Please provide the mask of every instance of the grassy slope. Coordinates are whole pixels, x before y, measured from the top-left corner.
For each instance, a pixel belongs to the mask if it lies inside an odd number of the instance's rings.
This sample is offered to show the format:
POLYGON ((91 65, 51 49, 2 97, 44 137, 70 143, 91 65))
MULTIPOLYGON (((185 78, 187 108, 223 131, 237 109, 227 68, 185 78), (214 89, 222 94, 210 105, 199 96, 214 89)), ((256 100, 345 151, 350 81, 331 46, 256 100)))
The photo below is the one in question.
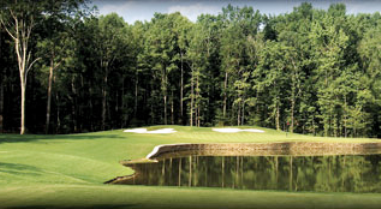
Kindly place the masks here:
POLYGON ((381 195, 375 194, 325 193, 327 194, 315 193, 263 192, 249 191, 221 190, 209 188, 187 188, 105 185, 101 183, 117 176, 131 174, 133 171, 118 164, 119 160, 142 158, 152 150, 155 145, 177 143, 196 143, 273 142, 296 141, 345 142, 374 142, 378 140, 366 139, 341 139, 312 137, 295 134, 286 136, 285 132, 279 132, 269 129, 263 129, 267 133, 220 133, 212 132, 210 128, 196 128, 173 126, 179 132, 172 134, 146 134, 124 133, 120 130, 94 133, 50 136, 40 135, 28 135, 24 136, 4 134, 0 136, 0 207, 19 207, 30 206, 30 208, 50 208, 55 206, 64 207, 76 206, 81 207, 97 207, 101 208, 116 207, 122 208, 161 207, 166 208, 170 206, 176 208, 181 206, 190 208, 207 206, 213 208, 227 207, 237 205, 250 208, 305 208, 309 206, 317 208, 378 208, 381 201, 381 195))

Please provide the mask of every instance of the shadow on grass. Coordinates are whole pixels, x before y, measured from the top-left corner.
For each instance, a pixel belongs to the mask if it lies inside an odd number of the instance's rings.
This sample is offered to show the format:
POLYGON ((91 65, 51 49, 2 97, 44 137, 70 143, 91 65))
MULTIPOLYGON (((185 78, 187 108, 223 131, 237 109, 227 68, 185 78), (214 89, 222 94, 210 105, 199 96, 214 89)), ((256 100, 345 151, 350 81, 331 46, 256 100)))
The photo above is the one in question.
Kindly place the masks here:
POLYGON ((42 143, 48 143, 48 140, 81 140, 85 139, 86 140, 110 138, 117 139, 126 139, 126 137, 122 137, 118 135, 114 134, 107 135, 103 134, 102 135, 90 134, 82 134, 60 135, 28 135, 8 134, 0 134, 0 144, 3 143, 14 143, 27 142, 38 141, 42 143))
POLYGON ((29 175, 33 175, 37 176, 42 174, 38 173, 42 170, 38 168, 33 166, 23 164, 7 163, 0 162, 0 174, 1 172, 3 173, 16 174, 29 175))
POLYGON ((111 208, 116 209, 121 209, 135 207, 138 205, 128 204, 98 204, 100 205, 95 205, 77 206, 65 206, 47 205, 39 205, 25 206, 7 207, 9 209, 69 209, 73 208, 90 209, 107 209, 111 208))

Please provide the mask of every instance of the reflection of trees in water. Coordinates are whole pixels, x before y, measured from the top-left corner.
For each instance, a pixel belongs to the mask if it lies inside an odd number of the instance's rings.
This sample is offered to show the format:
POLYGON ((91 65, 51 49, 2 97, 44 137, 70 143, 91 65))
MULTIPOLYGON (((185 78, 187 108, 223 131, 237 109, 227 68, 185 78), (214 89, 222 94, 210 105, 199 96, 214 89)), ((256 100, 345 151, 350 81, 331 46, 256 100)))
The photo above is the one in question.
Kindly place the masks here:
POLYGON ((138 164, 134 166, 138 174, 136 178, 125 182, 127 184, 157 185, 166 186, 193 186, 216 187, 262 190, 305 191, 340 192, 381 192, 381 187, 379 180, 381 173, 379 166, 381 159, 381 155, 369 155, 367 156, 264 156, 260 157, 226 156, 209 157, 201 156, 191 156, 179 158, 171 158, 165 159, 156 163, 142 164, 138 164))

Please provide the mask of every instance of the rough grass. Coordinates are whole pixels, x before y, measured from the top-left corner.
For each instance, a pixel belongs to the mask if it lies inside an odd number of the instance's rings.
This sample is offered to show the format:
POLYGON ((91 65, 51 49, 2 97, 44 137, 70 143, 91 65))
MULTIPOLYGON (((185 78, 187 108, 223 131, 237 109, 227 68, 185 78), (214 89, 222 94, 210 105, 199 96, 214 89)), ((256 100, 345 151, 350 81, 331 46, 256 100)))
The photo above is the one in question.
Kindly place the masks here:
MULTIPOLYGON (((164 126, 174 128, 179 132, 171 134, 147 134, 125 133, 120 130, 82 134, 60 135, 28 135, 22 136, 10 134, 0 134, 0 208, 71 208, 76 207, 89 208, 232 208, 236 206, 244 208, 378 208, 381 201, 381 194, 325 193, 308 193, 257 191, 240 191, 227 189, 160 187, 103 185, 103 182, 118 176, 132 174, 133 170, 119 165, 120 160, 144 158, 157 145, 162 144, 185 143, 230 143, 303 142, 350 142, 354 143, 369 142, 380 142, 376 139, 327 138, 307 136, 296 134, 288 134, 270 129, 260 128, 266 133, 222 133, 212 132, 210 128, 196 128, 176 126, 164 126)), ((156 126, 149 129, 165 128, 156 126)))

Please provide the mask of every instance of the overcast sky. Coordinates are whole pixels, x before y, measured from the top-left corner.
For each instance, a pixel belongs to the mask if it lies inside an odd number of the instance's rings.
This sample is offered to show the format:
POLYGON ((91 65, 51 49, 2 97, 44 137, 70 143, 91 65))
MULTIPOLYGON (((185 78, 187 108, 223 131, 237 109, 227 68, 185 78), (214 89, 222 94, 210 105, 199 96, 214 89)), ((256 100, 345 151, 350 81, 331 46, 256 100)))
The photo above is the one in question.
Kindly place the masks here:
POLYGON ((315 8, 327 9, 331 3, 345 3, 347 8, 347 13, 351 14, 362 13, 373 13, 381 10, 381 0, 329 0, 289 0, 139 0, 92 0, 92 4, 97 6, 100 14, 107 14, 115 12, 124 18, 124 20, 131 24, 138 20, 144 21, 145 20, 149 21, 155 12, 164 13, 171 13, 179 11, 183 15, 187 17, 192 21, 196 21, 197 17, 202 13, 217 14, 221 12, 221 8, 231 4, 234 6, 251 6, 256 10, 258 9, 263 14, 276 14, 292 12, 293 7, 297 6, 306 1, 312 3, 315 8))

